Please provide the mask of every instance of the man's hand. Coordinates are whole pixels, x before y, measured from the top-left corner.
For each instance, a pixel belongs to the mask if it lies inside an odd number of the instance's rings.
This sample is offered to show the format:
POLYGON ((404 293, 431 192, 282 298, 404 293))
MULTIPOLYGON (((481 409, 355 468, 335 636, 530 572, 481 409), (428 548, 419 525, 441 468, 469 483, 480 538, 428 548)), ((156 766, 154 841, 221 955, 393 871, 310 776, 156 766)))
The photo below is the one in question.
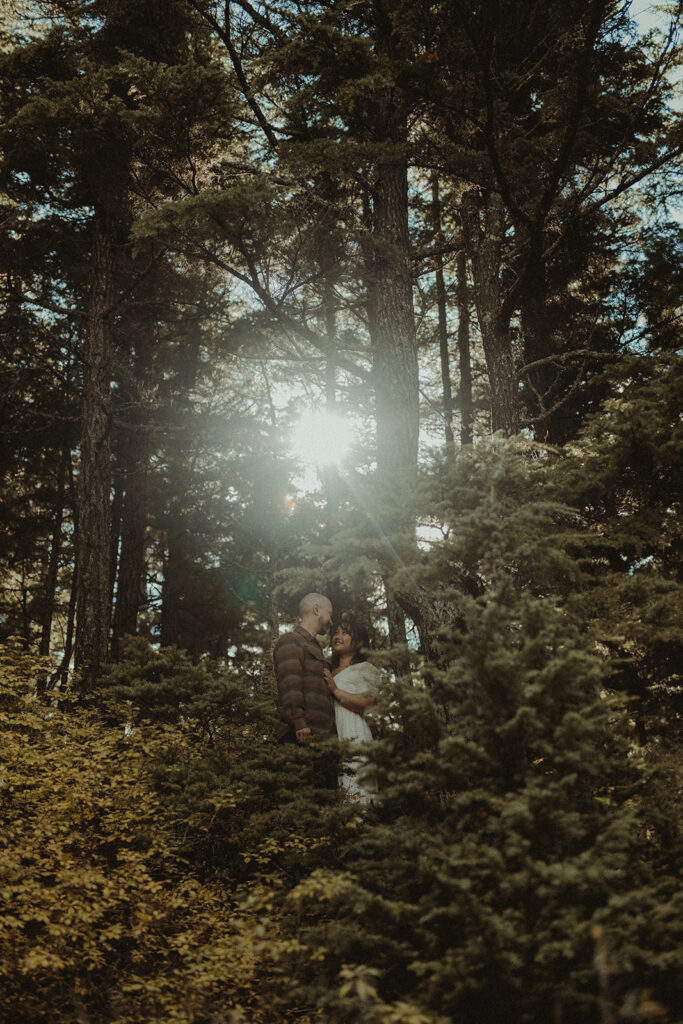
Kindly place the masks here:
POLYGON ((333 676, 329 668, 327 666, 323 672, 325 680, 331 693, 333 694, 336 688, 336 684, 333 676))
POLYGON ((310 727, 307 727, 296 731, 296 737, 299 742, 307 738, 311 735, 311 731, 310 727))

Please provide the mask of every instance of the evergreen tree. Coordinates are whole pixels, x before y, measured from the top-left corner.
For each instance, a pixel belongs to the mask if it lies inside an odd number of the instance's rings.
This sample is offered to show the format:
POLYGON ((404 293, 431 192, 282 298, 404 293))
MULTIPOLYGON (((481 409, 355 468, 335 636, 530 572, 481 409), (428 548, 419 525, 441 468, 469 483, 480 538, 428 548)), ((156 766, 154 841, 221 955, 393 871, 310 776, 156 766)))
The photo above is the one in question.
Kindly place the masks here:
POLYGON ((677 936, 673 934, 681 840, 665 808, 651 805, 652 785, 635 750, 627 713, 613 693, 610 661, 604 657, 575 593, 587 579, 577 551, 577 513, 549 499, 549 455, 501 443, 465 456, 436 478, 430 504, 450 534, 426 559, 424 584, 430 597, 451 602, 451 625, 442 629, 437 659, 424 664, 413 682, 388 687, 378 719, 383 738, 370 749, 382 796, 357 837, 340 852, 341 872, 322 870, 295 891, 310 949, 326 948, 314 967, 304 954, 299 966, 312 994, 338 1020, 398 1018, 427 1020, 590 1021, 619 1013, 639 1019, 675 1010, 677 936), (476 580, 478 595, 463 594, 463 573, 476 580), (652 1011, 647 1011, 645 989, 653 994, 652 1011), (606 955, 615 966, 600 967, 606 955))
POLYGON ((16 303, 19 308, 32 299, 49 319, 72 317, 79 332, 70 342, 70 352, 80 370, 81 425, 77 463, 78 500, 76 540, 78 570, 73 584, 77 590, 76 660, 86 688, 91 685, 107 652, 113 586, 119 573, 114 637, 134 628, 144 572, 145 490, 151 452, 142 444, 148 432, 140 418, 140 402, 131 401, 131 376, 124 372, 126 357, 133 360, 134 387, 147 393, 166 371, 154 340, 179 318, 165 291, 181 275, 167 267, 161 250, 137 259, 130 249, 130 229, 146 203, 178 191, 178 162, 189 159, 188 177, 191 181, 204 144, 198 126, 202 118, 217 121, 226 113, 224 98, 200 32, 188 38, 190 24, 179 7, 171 16, 157 4, 130 7, 124 3, 64 12, 42 37, 16 43, 4 57, 6 77, 12 76, 18 85, 5 93, 8 132, 5 145, 5 182, 16 209, 30 214, 19 227, 26 269, 16 303), (47 231, 34 228, 29 216, 38 210, 38 220, 56 224, 61 234, 48 239, 56 248, 57 283, 45 274, 47 231), (112 452, 118 442, 123 448, 118 457, 123 532, 120 539, 116 501, 111 508, 112 452), (122 410, 131 423, 112 433, 113 417, 122 410), (118 403, 112 403, 112 388, 118 386, 118 403), (51 147, 52 159, 46 162, 46 146, 51 147))
POLYGON ((681 360, 660 354, 651 358, 637 357, 613 371, 619 395, 587 422, 578 445, 567 453, 566 463, 556 482, 558 491, 578 507, 593 533, 586 538, 586 559, 592 579, 586 595, 590 617, 595 621, 600 639, 616 665, 613 684, 629 695, 639 737, 654 759, 676 757, 681 738, 681 694, 679 669, 683 647, 681 614, 680 475, 683 452, 679 412, 681 400, 681 360))
POLYGON ((615 280, 638 219, 637 203, 647 206, 651 191, 643 182, 660 183, 675 169, 680 147, 680 117, 670 104, 677 61, 674 7, 668 38, 639 37, 629 19, 628 4, 549 4, 524 1, 505 5, 444 4, 431 23, 432 72, 423 92, 430 98, 430 118, 441 131, 423 136, 443 172, 460 180, 462 222, 473 271, 475 298, 492 388, 493 424, 514 433, 520 422, 518 379, 523 383, 524 402, 537 436, 561 443, 576 432, 582 414, 575 397, 580 393, 584 410, 599 394, 601 361, 609 360, 625 336, 620 317, 608 315, 621 307, 615 280), (513 327, 519 316, 519 339, 513 327))

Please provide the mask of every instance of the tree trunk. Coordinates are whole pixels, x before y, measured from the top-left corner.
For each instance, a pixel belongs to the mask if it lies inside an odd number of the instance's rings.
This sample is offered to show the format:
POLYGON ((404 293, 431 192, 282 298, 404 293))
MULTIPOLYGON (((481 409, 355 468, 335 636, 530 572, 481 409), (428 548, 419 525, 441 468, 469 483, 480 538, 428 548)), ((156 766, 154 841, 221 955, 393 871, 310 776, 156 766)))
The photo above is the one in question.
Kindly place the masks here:
POLYGON ((461 213, 466 247, 472 264, 475 302, 486 362, 491 394, 491 432, 502 431, 509 435, 519 432, 520 414, 516 370, 512 350, 510 334, 510 315, 505 307, 501 277, 501 271, 505 226, 505 211, 501 197, 489 191, 483 198, 477 189, 471 188, 462 197, 461 213))
MULTIPOLYGON (((387 550, 397 552, 383 574, 386 593, 390 643, 403 645, 406 639, 405 616, 396 597, 391 577, 400 564, 400 548, 396 551, 398 536, 411 537, 415 531, 407 499, 416 486, 419 430, 419 383, 413 301, 412 265, 410 248, 406 149, 408 104, 400 86, 393 82, 379 88, 374 98, 374 138, 382 148, 376 164, 373 200, 373 224, 372 255, 369 282, 371 319, 370 332, 373 354, 373 374, 375 397, 378 491, 381 503, 378 520, 387 540, 387 550)), ((400 58, 391 5, 375 0, 373 7, 375 30, 375 52, 389 70, 395 60, 400 58)))
MULTIPOLYGON (((438 320, 438 330, 442 385, 444 422, 445 437, 447 445, 452 445, 454 441, 453 422, 453 404, 448 335, 446 291, 443 269, 443 257, 439 254, 436 258, 435 278, 438 320)), ((432 180, 432 220, 434 241, 437 247, 443 244, 443 234, 441 220, 441 206, 439 192, 438 178, 434 176, 432 180)))
POLYGON ((275 573, 269 569, 267 574, 268 588, 268 611, 267 613, 270 641, 264 654, 268 653, 279 636, 279 618, 275 596, 275 586, 274 579, 275 573))
MULTIPOLYGON (((529 364, 561 352, 562 343, 555 336, 546 305, 547 282, 542 253, 543 246, 542 239, 535 233, 530 235, 528 245, 530 251, 524 273, 525 282, 520 299, 520 315, 523 341, 524 363, 529 364)), ((527 405, 534 423, 535 438, 541 441, 560 444, 566 442, 566 409, 560 408, 558 416, 549 412, 562 395, 562 378, 567 376, 555 364, 548 362, 527 371, 522 381, 527 405)))
POLYGON ((85 338, 79 494, 78 576, 75 663, 83 693, 91 689, 107 654, 110 608, 109 566, 110 550, 110 503, 111 481, 110 450, 110 391, 112 371, 112 341, 111 310, 113 299, 113 223, 111 217, 97 211, 93 223, 92 272, 85 338))
POLYGON ((113 606, 118 569, 124 494, 124 471, 119 459, 112 462, 112 492, 110 526, 109 586, 110 599, 109 597, 110 611, 113 606))
POLYGON ((376 327, 373 355, 373 368, 376 404, 378 470, 381 478, 411 487, 416 478, 419 422, 419 386, 408 231, 407 169, 405 163, 379 165, 375 205, 376 245, 374 267, 376 327))
MULTIPOLYGON (((416 480, 419 424, 419 383, 413 301, 412 268, 409 229, 406 145, 407 141, 407 103, 399 86, 394 83, 379 88, 375 102, 375 137, 388 154, 377 161, 374 197, 374 237, 373 268, 375 331, 373 342, 373 369, 375 386, 378 471, 381 483, 388 480, 411 488, 416 480)), ((396 57, 391 8, 376 0, 374 7, 376 32, 375 47, 378 56, 385 59, 389 68, 396 57)))
POLYGON ((179 341, 183 347, 184 357, 178 368, 171 406, 171 415, 175 414, 177 426, 174 435, 168 444, 169 480, 166 504, 166 549, 163 572, 161 623, 161 644, 165 646, 180 643, 181 606, 186 570, 192 548, 186 516, 186 507, 193 488, 193 471, 188 457, 186 428, 180 426, 189 420, 192 405, 190 395, 197 379, 200 355, 200 337, 196 325, 186 325, 184 335, 179 341))
MULTIPOLYGON (((334 290, 334 262, 328 259, 332 252, 332 246, 327 261, 324 288, 322 300, 323 328, 330 353, 334 352, 336 342, 337 314, 334 290)), ((336 516, 339 510, 340 496, 339 470, 333 462, 319 469, 326 497, 327 531, 330 538, 337 528, 336 516)), ((326 359, 325 372, 325 410, 330 415, 336 414, 337 382, 337 367, 331 356, 326 359)))
POLYGON ((180 546, 180 540, 175 531, 169 530, 166 537, 165 554, 163 565, 163 581, 161 595, 161 608, 160 641, 162 648, 178 643, 178 604, 179 590, 177 581, 181 572, 182 560, 180 546))
POLYGON ((55 603, 58 574, 62 540, 62 531, 64 511, 64 496, 66 472, 69 454, 65 449, 61 454, 58 469, 56 504, 54 515, 54 521, 49 558, 44 586, 44 606, 42 627, 39 648, 39 655, 46 657, 50 654, 50 644, 55 603))
POLYGON ((121 523, 121 548, 119 561, 112 638, 112 655, 117 658, 120 652, 120 641, 123 636, 137 634, 140 607, 146 602, 146 536, 148 521, 148 486, 150 467, 149 413, 147 395, 152 376, 155 329, 154 321, 146 309, 130 316, 128 327, 129 345, 132 354, 130 386, 125 395, 128 412, 120 433, 120 441, 124 488, 121 523))
POLYGON ((473 441, 473 406, 470 331, 469 293, 467 275, 467 258, 464 248, 458 254, 456 266, 457 284, 458 329, 457 336, 459 379, 459 403, 461 419, 460 442, 462 446, 471 445, 473 441))
POLYGON ((20 597, 22 629, 20 635, 23 641, 23 645, 26 650, 30 649, 32 639, 31 634, 32 617, 29 611, 30 583, 30 568, 27 572, 27 562, 26 558, 22 558, 21 563, 20 590, 20 597))
MULTIPOLYGON (((407 639, 404 614, 394 595, 391 583, 391 573, 396 567, 394 557, 388 557, 386 565, 382 571, 382 579, 385 591, 387 604, 387 615, 390 643, 394 645, 405 644, 407 639)), ((373 353, 377 353, 378 341, 378 319, 377 315, 378 297, 377 279, 375 275, 375 248, 368 244, 365 253, 366 306, 370 339, 373 353)), ((377 520, 377 530, 385 539, 388 552, 393 550, 386 536, 383 525, 377 520)), ((371 219, 369 204, 366 202, 364 211, 366 222, 369 226, 371 219)), ((376 415, 379 435, 379 409, 376 415)), ((379 453, 378 456, 378 475, 381 479, 379 468, 379 453)), ((375 372, 378 365, 375 360, 374 366, 375 372)), ((386 526, 390 528, 389 524, 384 516, 386 526)))
POLYGON ((73 518, 72 529, 73 551, 73 567, 69 592, 69 602, 67 616, 67 623, 64 644, 64 651, 60 664, 50 678, 46 688, 51 689, 67 680, 72 655, 75 626, 78 571, 78 545, 79 527, 77 489, 74 477, 73 459, 69 450, 67 460, 70 502, 73 518))
POLYGON ((145 579, 145 543, 147 520, 147 482, 149 467, 145 452, 130 451, 126 460, 125 489, 122 514, 121 543, 113 623, 112 654, 118 658, 120 651, 120 640, 125 635, 134 635, 137 631, 138 615, 141 604, 146 600, 145 579))

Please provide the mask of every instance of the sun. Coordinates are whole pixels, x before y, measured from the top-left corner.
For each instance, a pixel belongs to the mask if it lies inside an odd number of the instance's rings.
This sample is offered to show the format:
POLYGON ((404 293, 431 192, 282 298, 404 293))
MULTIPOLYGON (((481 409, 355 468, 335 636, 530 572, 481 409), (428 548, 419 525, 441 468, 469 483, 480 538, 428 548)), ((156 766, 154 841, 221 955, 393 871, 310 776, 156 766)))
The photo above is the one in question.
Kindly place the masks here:
POLYGON ((341 464, 349 453, 354 439, 354 426, 350 419, 342 415, 321 410, 312 409, 304 413, 293 427, 289 446, 293 456, 301 463, 321 467, 341 464))

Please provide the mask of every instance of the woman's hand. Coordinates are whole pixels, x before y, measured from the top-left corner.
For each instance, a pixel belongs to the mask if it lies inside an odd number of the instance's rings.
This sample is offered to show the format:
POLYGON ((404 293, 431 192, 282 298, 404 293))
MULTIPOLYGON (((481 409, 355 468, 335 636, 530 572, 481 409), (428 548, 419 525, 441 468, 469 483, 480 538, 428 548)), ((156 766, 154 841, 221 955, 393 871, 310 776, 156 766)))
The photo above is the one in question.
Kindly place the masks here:
POLYGON ((324 677, 329 689, 333 696, 336 689, 336 685, 333 676, 329 667, 325 667, 323 673, 324 677))

